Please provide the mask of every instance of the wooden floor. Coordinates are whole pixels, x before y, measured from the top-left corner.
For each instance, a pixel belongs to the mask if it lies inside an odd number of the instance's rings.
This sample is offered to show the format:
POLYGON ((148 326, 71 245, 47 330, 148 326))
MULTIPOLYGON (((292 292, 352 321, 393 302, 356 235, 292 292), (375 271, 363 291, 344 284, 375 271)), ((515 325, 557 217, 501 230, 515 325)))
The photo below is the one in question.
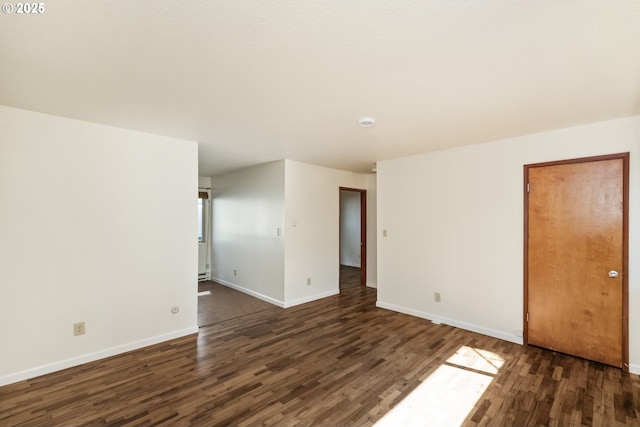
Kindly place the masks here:
POLYGON ((340 295, 284 310, 267 310, 201 328, 198 334, 0 388, 0 426, 45 426, 106 425, 129 426, 163 425, 232 426, 414 426, 607 426, 640 425, 640 378, 636 375, 626 374, 617 369, 532 347, 526 347, 375 307, 376 291, 356 283, 343 283, 340 295))
POLYGON ((212 281, 203 281, 198 284, 199 295, 198 300, 198 326, 206 326, 231 319, 233 319, 266 310, 283 310, 274 305, 212 281))

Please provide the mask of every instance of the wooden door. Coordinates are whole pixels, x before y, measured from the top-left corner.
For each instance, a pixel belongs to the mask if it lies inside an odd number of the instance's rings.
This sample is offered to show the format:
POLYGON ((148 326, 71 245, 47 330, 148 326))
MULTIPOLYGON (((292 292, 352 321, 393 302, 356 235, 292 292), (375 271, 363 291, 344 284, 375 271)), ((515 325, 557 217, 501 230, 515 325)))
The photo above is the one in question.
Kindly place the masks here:
POLYGON ((525 182, 527 189, 525 200, 525 342, 531 344, 611 365, 628 369, 627 304, 627 269, 628 153, 617 155, 525 166, 525 182))

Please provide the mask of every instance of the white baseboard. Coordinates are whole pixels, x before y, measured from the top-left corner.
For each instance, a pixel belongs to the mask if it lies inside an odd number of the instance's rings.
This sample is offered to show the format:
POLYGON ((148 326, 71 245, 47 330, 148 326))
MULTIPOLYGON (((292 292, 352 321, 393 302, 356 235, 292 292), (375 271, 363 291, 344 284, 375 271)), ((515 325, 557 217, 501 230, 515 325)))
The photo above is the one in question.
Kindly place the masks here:
POLYGON ((377 283, 371 282, 366 282, 366 286, 369 287, 373 288, 377 288, 377 283))
POLYGON ((285 308, 285 304, 284 302, 249 289, 243 287, 228 281, 219 278, 213 277, 211 280, 233 289, 246 294, 262 300, 282 308, 285 308))
POLYGON ((629 366, 629 371, 630 373, 640 375, 640 364, 636 364, 630 363, 629 366))
POLYGON ((334 290, 300 298, 290 301, 281 301, 262 294, 257 292, 219 278, 214 277, 212 280, 223 285, 246 294, 257 298, 282 308, 287 308, 324 298, 339 294, 339 290, 334 290))
POLYGON ((329 291, 322 293, 300 298, 290 301, 286 301, 284 308, 288 308, 317 300, 339 294, 339 289, 335 290, 329 291))
POLYGON ((2 386, 29 379, 61 370, 80 365, 145 347, 181 337, 198 333, 198 327, 194 326, 189 328, 184 329, 116 346, 95 352, 82 355, 41 366, 2 376, 0 376, 0 386, 2 386))
POLYGON ((376 303, 377 307, 386 309, 430 320, 473 332, 522 345, 523 343, 523 338, 515 335, 500 331, 487 328, 477 325, 424 312, 417 310, 378 301, 376 303))

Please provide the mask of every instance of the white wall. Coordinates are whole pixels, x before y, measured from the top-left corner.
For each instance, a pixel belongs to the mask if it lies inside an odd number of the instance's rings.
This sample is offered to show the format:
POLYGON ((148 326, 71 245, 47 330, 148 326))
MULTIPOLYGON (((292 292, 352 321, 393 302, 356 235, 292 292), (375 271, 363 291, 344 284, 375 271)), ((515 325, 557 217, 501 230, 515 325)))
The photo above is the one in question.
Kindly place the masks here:
MULTIPOLYGON (((323 297, 339 293, 339 190, 340 186, 362 189, 366 187, 366 175, 321 167, 285 159, 285 224, 286 234, 285 257, 285 300, 287 306, 299 304, 323 297), (311 285, 307 285, 307 278, 311 278, 311 285)), ((369 262, 375 262, 374 255, 369 262)))
POLYGON ((442 151, 378 163, 378 305, 432 319, 440 319, 448 323, 516 342, 522 342, 520 335, 523 321, 523 165, 533 163, 630 151, 629 308, 629 330, 631 371, 640 372, 640 270, 636 261, 640 254, 640 116, 442 151), (433 293, 441 292, 443 302, 435 304, 433 293), (387 237, 382 237, 382 230, 387 230, 387 237))
POLYGON ((361 207, 361 193, 359 192, 344 190, 340 192, 340 264, 353 267, 361 268, 361 250, 360 246, 361 234, 361 217, 360 213, 361 207))
POLYGON ((284 233, 283 229, 284 207, 284 189, 285 161, 278 161, 245 169, 221 176, 212 178, 213 196, 212 206, 213 224, 212 271, 213 279, 222 283, 280 306, 284 306, 284 233), (281 236, 276 232, 281 228, 281 236))
POLYGON ((197 147, 196 143, 125 130, 0 106, 0 298, 3 308, 0 312, 0 385, 20 380, 180 336, 197 332, 197 246, 196 231, 197 147), (73 322, 86 322, 86 335, 73 337, 73 322), (181 308, 177 315, 170 312, 172 305, 181 308))
POLYGON ((367 195, 367 260, 366 269, 367 267, 366 282, 367 286, 373 287, 377 287, 377 174, 367 174, 365 178, 366 183, 367 195))
MULTIPOLYGON (((369 185, 375 186, 375 179, 368 180, 366 175, 316 166, 290 160, 283 160, 249 168, 212 178, 213 196, 213 241, 212 270, 213 278, 223 284, 283 307, 288 307, 339 293, 339 190, 340 186, 364 189, 369 185), (282 235, 276 235, 279 228, 282 235), (311 285, 306 284, 310 277, 311 285)), ((374 273, 368 280, 375 284, 376 259, 375 238, 369 246, 368 268, 374 273)), ((375 222, 369 225, 375 230, 375 222)))
POLYGON ((211 188, 211 183, 212 181, 210 177, 198 177, 198 184, 199 188, 211 188))

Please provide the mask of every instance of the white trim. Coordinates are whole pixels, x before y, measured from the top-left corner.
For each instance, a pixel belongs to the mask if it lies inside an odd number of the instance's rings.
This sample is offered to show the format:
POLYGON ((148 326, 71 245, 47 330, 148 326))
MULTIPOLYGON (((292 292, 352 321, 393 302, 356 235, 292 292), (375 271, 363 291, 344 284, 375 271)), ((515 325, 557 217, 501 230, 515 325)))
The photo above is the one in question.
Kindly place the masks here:
POLYGON ((366 285, 367 287, 376 288, 377 288, 377 283, 371 282, 367 282, 366 285))
POLYGON ((630 363, 629 366, 629 371, 630 373, 640 375, 640 364, 636 364, 630 363))
POLYGON ((435 323, 443 323, 455 327, 478 333, 492 337, 522 345, 523 343, 523 338, 515 335, 500 331, 487 328, 477 325, 424 312, 404 307, 377 301, 376 304, 377 307, 394 311, 426 319, 431 320, 435 323))
POLYGON ((6 385, 25 380, 80 365, 145 347, 178 338, 198 333, 198 326, 188 328, 120 345, 95 352, 78 356, 41 366, 6 375, 0 377, 0 386, 6 385))
POLYGON ((286 301, 284 307, 287 308, 318 300, 324 298, 340 294, 339 288, 338 290, 334 290, 321 293, 301 298, 296 299, 291 301, 286 301))
POLYGON ((226 281, 219 278, 213 277, 211 280, 218 283, 233 289, 267 302, 282 308, 285 308, 285 304, 284 302, 249 289, 240 286, 231 282, 226 281))
POLYGON ((231 282, 213 277, 212 280, 220 284, 267 302, 282 308, 287 308, 321 299, 339 294, 339 289, 325 292, 285 302, 278 300, 257 292, 240 286, 231 282))

